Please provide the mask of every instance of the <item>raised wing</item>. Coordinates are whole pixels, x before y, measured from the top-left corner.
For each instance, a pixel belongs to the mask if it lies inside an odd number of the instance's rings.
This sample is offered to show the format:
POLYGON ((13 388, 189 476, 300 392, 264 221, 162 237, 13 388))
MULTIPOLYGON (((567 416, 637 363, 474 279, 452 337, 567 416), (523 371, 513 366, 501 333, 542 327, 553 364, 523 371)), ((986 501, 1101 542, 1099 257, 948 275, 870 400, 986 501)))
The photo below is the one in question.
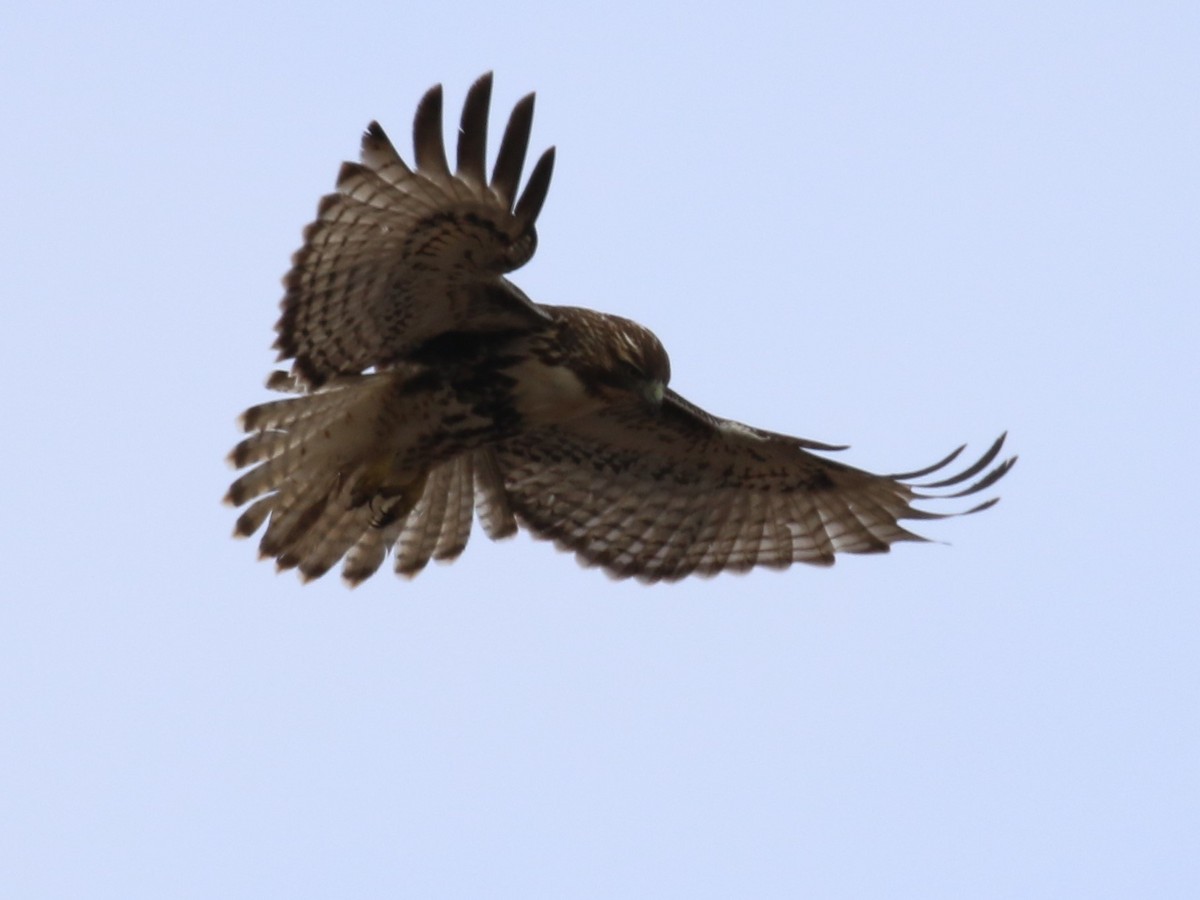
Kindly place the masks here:
POLYGON ((944 474, 964 448, 917 472, 880 476, 817 456, 811 449, 841 449, 759 430, 710 416, 669 391, 658 416, 639 405, 607 412, 562 426, 540 429, 497 446, 510 503, 519 520, 534 533, 572 551, 586 564, 600 566, 616 577, 636 577, 648 583, 762 566, 780 568, 799 562, 830 566, 836 553, 885 553, 894 542, 926 540, 898 524, 904 519, 934 519, 977 512, 996 503, 997 497, 956 513, 935 513, 914 507, 915 501, 965 498, 991 486, 1009 470, 1016 457, 994 464, 1005 440, 1003 434, 979 460, 956 474, 944 474), (945 475, 936 481, 916 483, 936 473, 945 475))
POLYGON ((468 92, 460 123, 455 172, 450 170, 442 135, 442 86, 431 88, 418 106, 413 126, 415 170, 404 162, 378 123, 371 123, 362 140, 361 163, 343 163, 335 193, 325 196, 284 281, 286 290, 276 343, 280 360, 295 358, 294 373, 314 387, 337 375, 358 374, 371 366, 386 366, 432 338, 450 331, 503 330, 541 324, 546 315, 503 276, 530 260, 536 247, 535 222, 547 195, 554 161, 554 148, 546 150, 536 164, 522 194, 517 194, 531 129, 535 95, 527 95, 514 108, 499 149, 490 182, 485 175, 487 132, 492 80, 490 72, 478 79, 468 92))

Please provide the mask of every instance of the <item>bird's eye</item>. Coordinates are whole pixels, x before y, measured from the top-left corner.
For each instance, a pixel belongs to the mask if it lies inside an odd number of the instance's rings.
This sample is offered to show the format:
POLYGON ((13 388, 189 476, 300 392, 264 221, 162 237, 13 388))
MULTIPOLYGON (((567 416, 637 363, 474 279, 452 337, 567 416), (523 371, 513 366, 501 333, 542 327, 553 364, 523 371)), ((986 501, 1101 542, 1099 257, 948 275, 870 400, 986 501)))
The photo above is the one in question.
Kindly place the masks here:
POLYGON ((645 380, 645 375, 640 366, 626 359, 621 359, 618 368, 621 374, 634 380, 645 380))

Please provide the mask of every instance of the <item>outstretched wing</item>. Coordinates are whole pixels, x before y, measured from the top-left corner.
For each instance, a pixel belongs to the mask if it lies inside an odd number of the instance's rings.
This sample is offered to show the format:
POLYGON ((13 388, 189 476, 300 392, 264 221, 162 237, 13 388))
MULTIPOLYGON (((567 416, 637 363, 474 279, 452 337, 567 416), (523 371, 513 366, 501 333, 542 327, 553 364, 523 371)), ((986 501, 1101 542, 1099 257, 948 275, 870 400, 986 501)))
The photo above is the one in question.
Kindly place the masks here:
POLYGON ((358 374, 371 366, 386 366, 430 339, 450 331, 504 330, 543 323, 545 314, 503 276, 531 259, 536 246, 535 222, 548 192, 555 149, 544 151, 518 200, 518 190, 532 123, 534 94, 524 97, 512 111, 489 182, 485 173, 487 128, 492 82, 490 73, 479 78, 468 92, 461 119, 455 172, 451 173, 443 140, 441 85, 432 88, 419 104, 413 125, 415 170, 404 162, 380 126, 373 121, 363 137, 361 163, 343 163, 335 192, 323 198, 287 276, 276 345, 281 360, 293 358, 295 374, 315 387, 335 376, 358 374))
POLYGON ((583 563, 604 567, 611 575, 652 582, 763 566, 781 568, 797 562, 830 565, 836 553, 885 553, 893 542, 924 539, 898 524, 904 519, 932 519, 977 512, 997 502, 995 498, 955 513, 928 512, 912 505, 918 501, 968 497, 988 487, 1008 472, 1016 457, 994 465, 1005 439, 1002 435, 978 461, 957 474, 944 474, 963 448, 921 471, 881 477, 813 454, 812 449, 841 449, 755 429, 711 416, 669 391, 658 415, 641 405, 612 410, 557 427, 540 429, 497 446, 510 503, 519 520, 535 534, 574 552, 583 563), (944 477, 921 485, 917 481, 937 473, 944 477))

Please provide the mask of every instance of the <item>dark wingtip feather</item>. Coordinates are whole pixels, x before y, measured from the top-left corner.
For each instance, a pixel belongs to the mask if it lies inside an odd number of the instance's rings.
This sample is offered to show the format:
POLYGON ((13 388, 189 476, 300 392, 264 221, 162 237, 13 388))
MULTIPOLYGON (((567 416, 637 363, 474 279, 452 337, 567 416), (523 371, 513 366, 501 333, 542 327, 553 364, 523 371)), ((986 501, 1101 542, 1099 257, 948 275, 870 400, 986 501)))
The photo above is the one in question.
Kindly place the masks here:
POLYGON ((911 481, 915 479, 924 477, 932 473, 942 469, 954 461, 966 449, 966 444, 962 444, 941 460, 933 464, 918 470, 904 473, 894 474, 889 477, 899 481, 911 481))
POLYGON ((948 496, 953 497, 965 497, 985 489, 996 483, 1012 468, 1016 461, 1016 456, 1003 462, 972 485, 948 496))
POLYGON ((996 505, 1000 502, 1001 497, 993 497, 961 513, 961 515, 970 515, 990 508, 996 505))
POLYGON ((363 134, 361 142, 361 154, 364 162, 385 155, 398 158, 395 148, 386 132, 378 122, 373 120, 368 125, 363 134))
POLYGON ((493 80, 491 72, 486 72, 473 83, 468 92, 460 120, 456 162, 458 176, 475 184, 483 185, 486 181, 486 158, 487 128, 493 80))
MULTIPOLYGON (((938 488, 951 486, 967 480, 974 476, 987 467, 999 454, 1007 435, 1005 431, 976 462, 961 472, 940 481, 919 485, 923 488, 938 488)), ((963 447, 954 453, 954 458, 961 452, 963 447)))
POLYGON ((845 444, 836 445, 805 439, 796 439, 797 445, 804 449, 822 452, 838 452, 848 450, 851 445, 845 444))
POLYGON ((553 172, 556 151, 553 146, 546 150, 538 160, 513 213, 523 231, 534 225, 546 200, 553 172))
MULTIPOLYGON (((995 464, 1007 436, 1005 431, 979 458, 964 469, 937 481, 911 486, 911 479, 921 477, 942 469, 959 456, 963 448, 959 448, 939 463, 906 477, 901 475, 897 480, 908 480, 913 491, 912 498, 919 501, 940 501, 957 499, 974 495, 994 485, 1010 471, 1018 458, 1014 456, 995 464), (944 488, 956 487, 981 475, 975 481, 956 491, 945 493, 944 488)), ((929 520, 976 513, 994 506, 1001 499, 994 496, 964 511, 951 513, 937 513, 910 507, 904 518, 929 520)))
POLYGON ((431 176, 450 178, 450 173, 445 150, 442 121, 443 95, 442 85, 438 84, 428 90, 418 105, 413 125, 414 158, 418 169, 431 176))
POLYGON ((512 208, 524 163, 531 131, 535 99, 535 95, 531 93, 524 97, 515 105, 504 133, 494 167, 491 185, 493 190, 507 209, 512 208))

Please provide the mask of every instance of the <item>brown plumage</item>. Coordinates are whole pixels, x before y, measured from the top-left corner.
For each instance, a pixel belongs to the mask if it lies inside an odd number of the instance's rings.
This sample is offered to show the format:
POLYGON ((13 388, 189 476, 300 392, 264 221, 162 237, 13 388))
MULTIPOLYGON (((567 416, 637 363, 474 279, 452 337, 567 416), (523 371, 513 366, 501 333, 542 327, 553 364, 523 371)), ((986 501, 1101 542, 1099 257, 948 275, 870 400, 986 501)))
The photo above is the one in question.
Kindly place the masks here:
POLYGON ((516 104, 489 180, 484 172, 491 75, 484 75, 469 90, 461 120, 455 170, 451 172, 442 136, 442 92, 436 86, 421 100, 414 123, 414 169, 405 164, 377 123, 367 127, 360 164, 344 163, 334 193, 324 198, 288 273, 276 347, 293 368, 273 375, 267 386, 289 396, 249 409, 241 421, 248 436, 229 455, 241 474, 225 499, 244 507, 234 533, 247 537, 266 525, 260 553, 313 579, 343 560, 343 576, 353 585, 372 575, 393 551, 397 573, 413 576, 432 559, 453 560, 466 546, 475 514, 490 538, 509 536, 522 526, 615 575, 654 581, 800 563, 831 564, 836 553, 881 553, 900 540, 922 540, 898 522, 977 512, 997 502, 993 498, 956 513, 929 512, 915 502, 973 496, 1002 478, 1016 458, 999 461, 1003 435, 971 466, 947 475, 962 449, 921 471, 880 477, 815 454, 841 448, 763 431, 709 415, 668 389, 669 358, 654 334, 634 322, 585 309, 535 304, 504 276, 528 261, 537 245, 535 223, 548 191, 554 153, 546 150, 518 195, 532 120, 533 95, 516 104))

